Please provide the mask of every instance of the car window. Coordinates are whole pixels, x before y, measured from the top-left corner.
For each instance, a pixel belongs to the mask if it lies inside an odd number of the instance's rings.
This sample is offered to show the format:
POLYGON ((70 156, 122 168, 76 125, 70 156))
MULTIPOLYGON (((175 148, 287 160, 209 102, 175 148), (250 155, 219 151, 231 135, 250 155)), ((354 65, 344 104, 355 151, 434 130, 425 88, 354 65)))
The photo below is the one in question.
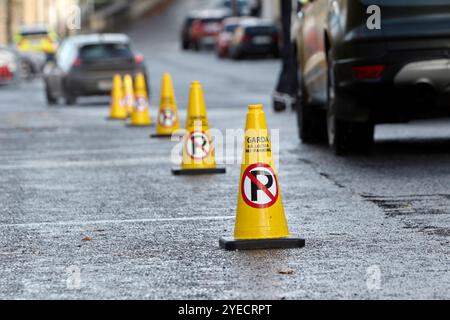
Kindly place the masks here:
POLYGON ((66 71, 69 70, 74 60, 76 59, 77 55, 76 48, 74 42, 69 40, 67 40, 62 43, 60 48, 57 54, 57 60, 58 64, 61 68, 61 69, 66 71))
POLYGON ((120 58, 127 59, 132 59, 133 55, 131 50, 128 44, 116 43, 109 43, 107 44, 99 44, 89 45, 85 46, 80 49, 80 58, 84 61, 96 61, 104 59, 116 59, 120 58))
MULTIPOLYGON (((237 5, 238 9, 242 9, 249 4, 247 2, 246 0, 238 0, 237 3, 237 5)), ((225 0, 223 4, 224 7, 229 8, 231 9, 232 5, 232 4, 231 0, 225 0)))
POLYGON ((202 22, 206 24, 221 23, 222 19, 220 18, 204 18, 206 19, 202 19, 202 22))
POLYGON ((275 27, 265 26, 260 26, 256 27, 247 27, 246 29, 246 33, 252 35, 263 35, 275 33, 276 31, 275 27))
POLYGON ((225 27, 225 31, 227 32, 231 32, 231 33, 235 31, 238 26, 239 25, 228 25, 225 27))

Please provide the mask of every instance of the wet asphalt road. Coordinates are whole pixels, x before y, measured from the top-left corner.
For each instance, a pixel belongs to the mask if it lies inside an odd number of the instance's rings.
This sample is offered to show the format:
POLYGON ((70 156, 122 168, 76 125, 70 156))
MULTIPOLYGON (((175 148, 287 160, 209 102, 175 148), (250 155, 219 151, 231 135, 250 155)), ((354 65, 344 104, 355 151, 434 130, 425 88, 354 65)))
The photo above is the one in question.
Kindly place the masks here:
POLYGON ((303 146, 298 141, 294 113, 274 114, 270 109, 270 96, 280 66, 276 60, 221 61, 209 53, 181 52, 178 43, 178 26, 185 11, 207 1, 178 1, 160 16, 136 23, 128 31, 146 57, 152 77, 151 84, 153 92, 159 92, 159 79, 164 71, 172 72, 183 124, 190 80, 203 81, 211 126, 220 129, 243 129, 247 103, 264 103, 270 129, 280 129, 279 180, 291 233, 307 238, 307 248, 287 251, 224 252, 218 248, 218 238, 233 232, 240 166, 228 165, 228 175, 193 178, 173 177, 170 173, 172 142, 149 139, 150 129, 128 129, 122 124, 104 120, 108 113, 107 99, 97 98, 82 99, 76 107, 46 107, 41 81, 0 88, 0 298, 27 299, 31 298, 146 299, 211 298, 264 299, 335 298, 366 299, 389 298, 450 298, 450 120, 429 121, 377 128, 376 150, 371 157, 336 158, 325 147, 303 146))

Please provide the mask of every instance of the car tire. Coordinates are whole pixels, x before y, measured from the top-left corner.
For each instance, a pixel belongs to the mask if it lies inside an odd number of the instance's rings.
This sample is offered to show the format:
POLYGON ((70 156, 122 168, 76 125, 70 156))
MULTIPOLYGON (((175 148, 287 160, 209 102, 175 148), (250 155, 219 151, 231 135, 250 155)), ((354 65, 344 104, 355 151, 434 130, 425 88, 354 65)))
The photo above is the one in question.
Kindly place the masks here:
POLYGON ((327 123, 327 132, 329 145, 333 150, 336 155, 342 156, 350 154, 369 154, 373 148, 374 142, 375 124, 369 121, 363 122, 354 122, 340 119, 337 115, 339 110, 343 105, 357 103, 352 98, 345 94, 336 90, 334 76, 330 61, 328 62, 328 100, 327 123))
POLYGON ((46 96, 47 104, 50 105, 56 105, 57 101, 57 98, 54 97, 52 93, 48 84, 46 84, 46 96))
POLYGON ((194 41, 193 43, 193 47, 194 51, 200 51, 200 45, 199 41, 194 41))
POLYGON ((320 109, 319 106, 312 103, 306 87, 303 80, 303 75, 301 69, 296 62, 298 72, 297 77, 297 95, 295 101, 296 107, 295 107, 297 115, 298 131, 300 140, 305 144, 318 144, 327 142, 327 136, 326 115, 325 111, 320 109))
POLYGON ((277 49, 273 51, 272 55, 275 59, 279 59, 280 57, 280 51, 281 50, 277 49))
POLYGON ((20 64, 21 70, 21 74, 22 78, 26 81, 31 81, 33 78, 34 72, 33 67, 29 62, 23 61, 20 64))
POLYGON ((67 90, 66 91, 64 96, 65 100, 65 104, 68 106, 71 106, 76 104, 77 100, 77 96, 73 93, 72 93, 67 90))
POLYGON ((73 95, 70 94, 65 96, 65 103, 67 106, 71 106, 75 105, 77 101, 77 97, 73 95))
POLYGON ((316 106, 310 103, 307 91, 302 81, 299 85, 300 89, 298 92, 296 102, 296 109, 298 124, 299 139, 305 144, 315 144, 326 143, 327 138, 326 115, 324 111, 319 109, 319 106, 316 106))
POLYGON ((287 107, 285 106, 287 105, 279 101, 275 101, 274 99, 273 104, 273 108, 276 113, 280 113, 286 111, 287 107))
POLYGON ((242 59, 243 58, 243 54, 236 49, 236 50, 233 51, 231 57, 233 60, 237 61, 242 59))
POLYGON ((182 50, 189 50, 189 41, 182 41, 182 50))

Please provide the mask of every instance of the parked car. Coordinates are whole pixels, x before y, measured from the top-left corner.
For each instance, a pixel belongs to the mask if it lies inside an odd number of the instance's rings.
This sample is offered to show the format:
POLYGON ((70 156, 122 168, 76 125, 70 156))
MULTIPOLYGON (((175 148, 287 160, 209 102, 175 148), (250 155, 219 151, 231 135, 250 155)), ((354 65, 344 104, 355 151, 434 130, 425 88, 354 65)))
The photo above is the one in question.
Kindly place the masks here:
POLYGON ((187 14, 187 15, 184 20, 181 30, 181 42, 182 48, 183 50, 187 50, 191 48, 193 42, 191 37, 192 25, 199 15, 198 11, 192 11, 187 14))
POLYGON ((40 63, 35 61, 32 56, 25 54, 14 49, 12 49, 18 57, 19 59, 20 78, 24 80, 31 80, 42 73, 42 67, 40 63))
POLYGON ((222 23, 221 31, 219 33, 217 37, 216 44, 216 52, 219 57, 227 57, 229 54, 229 50, 233 36, 234 32, 238 28, 240 21, 245 18, 232 17, 225 19, 222 23))
POLYGON ((16 52, 12 49, 4 46, 0 46, 0 85, 3 85, 13 83, 18 78, 19 74, 20 63, 20 59, 16 52))
POLYGON ((16 45, 18 50, 22 52, 40 52, 51 55, 56 53, 58 46, 58 37, 56 33, 52 31, 46 26, 36 25, 37 26, 32 25, 28 26, 22 26, 19 31, 15 34, 14 39, 16 45))
POLYGON ((280 50, 279 45, 279 33, 277 27, 272 22, 260 19, 254 18, 243 20, 235 31, 231 42, 230 53, 231 58, 236 59, 240 59, 250 55, 271 55, 275 57, 279 57, 280 50))
POLYGON ((58 39, 58 35, 46 26, 40 25, 29 25, 27 26, 22 26, 14 36, 14 43, 16 48, 24 59, 24 61, 31 63, 28 67, 32 73, 40 73, 42 70, 46 62, 53 59, 59 44, 58 39))
POLYGON ((62 44, 56 55, 55 61, 47 64, 44 71, 44 76, 46 87, 47 100, 49 104, 53 104, 57 103, 58 98, 63 97, 67 105, 72 105, 76 103, 77 98, 81 96, 104 95, 109 95, 112 88, 112 79, 115 74, 130 74, 134 75, 139 72, 143 72, 147 76, 146 68, 143 56, 133 51, 130 41, 127 35, 119 34, 92 34, 68 37, 62 44))
POLYGON ((338 155, 353 152, 369 151, 374 142, 374 128, 376 124, 402 122, 421 118, 450 116, 449 90, 450 86, 449 66, 450 48, 450 2, 438 0, 376 0, 372 1, 358 0, 334 1, 314 0, 305 5, 296 22, 295 40, 299 70, 299 98, 298 115, 300 136, 305 144, 328 138, 328 142, 338 155), (381 28, 376 27, 377 7, 381 12, 381 28), (379 6, 369 8, 369 4, 379 6))
POLYGON ((221 10, 204 10, 198 13, 196 20, 192 23, 191 32, 191 42, 192 46, 195 50, 199 50, 205 46, 209 46, 213 47, 216 42, 216 38, 221 29, 221 24, 224 19, 230 16, 229 10, 221 10))

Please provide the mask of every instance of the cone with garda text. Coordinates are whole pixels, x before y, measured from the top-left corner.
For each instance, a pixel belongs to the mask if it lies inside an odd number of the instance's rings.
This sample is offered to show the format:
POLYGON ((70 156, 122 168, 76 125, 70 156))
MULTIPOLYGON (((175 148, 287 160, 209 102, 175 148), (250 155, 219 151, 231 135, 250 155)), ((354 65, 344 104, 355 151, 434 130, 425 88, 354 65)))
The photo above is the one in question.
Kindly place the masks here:
POLYGON ((152 137, 161 138, 170 138, 173 134, 179 130, 179 120, 177 107, 173 85, 172 79, 169 73, 163 74, 161 93, 160 108, 157 121, 156 134, 152 135, 152 137))
POLYGON ((111 97, 111 104, 110 119, 115 120, 126 120, 128 116, 128 112, 123 104, 124 100, 123 99, 123 95, 122 78, 118 74, 114 76, 113 83, 113 87, 111 97))
POLYGON ((286 220, 277 175, 274 167, 271 144, 262 105, 249 106, 247 118, 243 160, 238 198, 238 203, 234 239, 220 239, 220 246, 227 250, 263 249, 286 248, 297 248, 305 246, 305 240, 290 237, 286 220))
POLYGON ((133 79, 131 75, 128 74, 124 76, 124 104, 128 114, 130 116, 134 110, 136 101, 135 100, 134 92, 133 79))
POLYGON ((186 133, 183 139, 183 149, 182 164, 180 169, 172 169, 173 174, 178 175, 220 174, 226 173, 226 169, 217 167, 215 156, 215 152, 209 130, 208 120, 202 87, 200 82, 196 81, 191 83, 186 129, 186 133))
POLYGON ((144 74, 142 73, 137 73, 135 80, 135 106, 131 114, 131 119, 130 126, 139 127, 147 127, 152 124, 151 119, 149 108, 149 99, 147 91, 147 86, 144 74))

